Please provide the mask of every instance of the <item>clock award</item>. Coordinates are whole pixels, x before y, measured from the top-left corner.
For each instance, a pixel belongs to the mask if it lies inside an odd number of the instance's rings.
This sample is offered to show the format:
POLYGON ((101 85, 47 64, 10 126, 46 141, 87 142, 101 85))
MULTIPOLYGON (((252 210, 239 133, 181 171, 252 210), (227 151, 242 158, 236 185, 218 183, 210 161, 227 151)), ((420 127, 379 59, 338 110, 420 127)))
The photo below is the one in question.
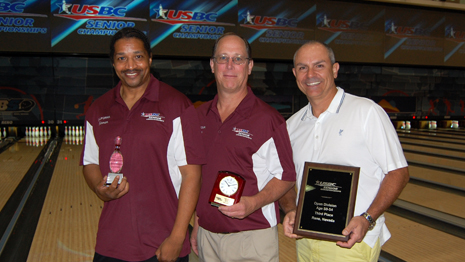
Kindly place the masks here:
POLYGON ((238 175, 231 172, 225 171, 219 171, 219 172, 209 199, 211 205, 218 207, 221 205, 226 206, 230 206, 239 202, 244 188, 245 183, 245 179, 238 175))
POLYGON ((106 185, 110 185, 114 180, 116 176, 119 176, 119 179, 118 184, 120 184, 124 175, 121 172, 123 164, 123 157, 120 150, 122 138, 118 135, 115 139, 115 149, 110 158, 109 164, 111 173, 108 173, 107 179, 106 181, 106 185))

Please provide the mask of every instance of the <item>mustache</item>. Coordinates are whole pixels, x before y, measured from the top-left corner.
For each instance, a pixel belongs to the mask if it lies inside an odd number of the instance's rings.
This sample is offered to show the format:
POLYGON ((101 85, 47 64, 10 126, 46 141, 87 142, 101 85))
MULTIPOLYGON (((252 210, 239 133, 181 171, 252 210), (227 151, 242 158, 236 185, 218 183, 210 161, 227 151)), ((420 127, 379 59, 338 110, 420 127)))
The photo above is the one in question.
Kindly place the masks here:
POLYGON ((128 74, 133 73, 137 73, 143 71, 139 69, 134 69, 130 70, 125 70, 121 72, 125 74, 130 73, 128 74))
POLYGON ((305 82, 320 82, 322 81, 321 78, 316 77, 313 77, 305 79, 305 82))

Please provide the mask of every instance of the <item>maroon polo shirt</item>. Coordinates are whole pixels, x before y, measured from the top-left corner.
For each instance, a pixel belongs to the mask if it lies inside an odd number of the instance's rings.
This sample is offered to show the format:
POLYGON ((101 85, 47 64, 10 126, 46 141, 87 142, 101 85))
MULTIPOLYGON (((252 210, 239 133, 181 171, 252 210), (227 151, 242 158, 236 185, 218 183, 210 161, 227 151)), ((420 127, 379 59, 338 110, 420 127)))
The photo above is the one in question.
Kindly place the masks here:
MULTIPOLYGON (((170 235, 177 213, 179 188, 182 180, 178 166, 189 164, 204 164, 204 158, 199 129, 197 113, 188 98, 175 89, 151 76, 150 83, 140 100, 129 110, 120 95, 121 83, 97 99, 88 110, 86 116, 86 136, 81 161, 81 165, 98 164, 103 176, 109 173, 109 159, 115 148, 114 140, 116 136, 122 136, 121 151, 124 160, 122 172, 131 186, 129 192, 119 199, 105 202, 100 219, 97 237, 96 252, 102 255, 130 261, 140 261, 153 257, 160 244, 170 235)), ((186 256, 191 252, 187 233, 180 256, 186 256)))
POLYGON ((229 171, 241 175, 246 181, 243 196, 252 196, 256 194, 273 178, 288 181, 295 181, 295 171, 292 156, 292 151, 285 121, 281 115, 273 108, 255 96, 249 87, 248 93, 233 113, 222 124, 217 107, 218 96, 204 104, 197 109, 201 125, 201 129, 204 146, 207 157, 207 164, 202 167, 202 188, 196 210, 199 218, 199 225, 205 229, 216 233, 235 232, 268 228, 275 226, 279 223, 279 211, 277 202, 272 203, 256 211, 244 219, 233 219, 224 215, 215 207, 210 205, 209 199, 218 171, 229 171))

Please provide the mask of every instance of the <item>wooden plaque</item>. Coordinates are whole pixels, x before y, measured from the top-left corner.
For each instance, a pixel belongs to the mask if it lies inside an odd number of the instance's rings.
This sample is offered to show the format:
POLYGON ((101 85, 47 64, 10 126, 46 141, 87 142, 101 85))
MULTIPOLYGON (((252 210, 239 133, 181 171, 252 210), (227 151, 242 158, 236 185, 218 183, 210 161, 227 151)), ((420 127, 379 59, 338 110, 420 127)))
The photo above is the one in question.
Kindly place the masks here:
POLYGON ((347 241, 350 237, 342 235, 342 230, 348 225, 354 214, 354 209, 359 177, 360 167, 355 167, 307 162, 304 167, 296 214, 296 218, 293 232, 298 235, 311 238, 334 241, 347 241))

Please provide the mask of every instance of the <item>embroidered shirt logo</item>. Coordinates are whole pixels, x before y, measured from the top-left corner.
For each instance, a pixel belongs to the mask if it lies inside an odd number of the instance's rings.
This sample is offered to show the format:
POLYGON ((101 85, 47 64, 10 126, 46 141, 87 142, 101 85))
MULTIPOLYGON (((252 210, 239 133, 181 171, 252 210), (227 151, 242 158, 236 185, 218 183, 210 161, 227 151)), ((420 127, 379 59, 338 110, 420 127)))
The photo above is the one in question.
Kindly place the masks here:
POLYGON ((146 120, 153 120, 161 122, 164 122, 164 118, 166 117, 160 115, 160 113, 141 113, 141 116, 147 118, 146 120))
POLYGON ((98 119, 99 125, 106 124, 108 124, 108 119, 110 119, 110 116, 103 116, 99 118, 98 119))
POLYGON ((339 132, 339 136, 342 136, 342 132, 345 130, 340 129, 339 132))
POLYGON ((252 135, 249 130, 237 128, 235 126, 232 131, 235 132, 236 132, 236 136, 239 136, 244 137, 249 139, 253 139, 252 138, 253 135, 252 135))

